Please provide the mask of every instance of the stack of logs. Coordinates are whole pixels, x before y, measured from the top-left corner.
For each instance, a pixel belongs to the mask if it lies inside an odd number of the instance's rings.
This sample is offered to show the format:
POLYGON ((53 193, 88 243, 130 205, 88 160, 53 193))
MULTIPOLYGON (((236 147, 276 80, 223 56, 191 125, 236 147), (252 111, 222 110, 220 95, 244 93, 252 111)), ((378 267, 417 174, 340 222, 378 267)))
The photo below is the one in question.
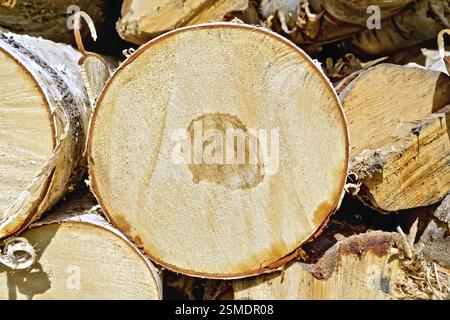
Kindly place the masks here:
MULTIPOLYGON (((90 15, 101 35, 109 33, 108 13, 115 10, 107 1, 47 1, 21 2, 0 2, 0 299, 158 299, 178 297, 196 299, 450 299, 450 65, 440 30, 450 27, 450 8, 445 1, 424 0, 372 1, 287 0, 283 1, 217 0, 156 1, 124 0, 116 29, 123 39, 140 46, 136 51, 128 50, 125 61, 86 52, 67 24, 76 6, 90 15), (341 50, 376 57, 389 54, 389 61, 353 65, 343 73, 310 57, 324 57, 324 48, 335 45, 341 50), (439 38, 439 51, 426 50, 427 66, 394 64, 397 52, 439 38), (375 2, 381 10, 381 29, 367 30, 367 7, 375 2), (429 59, 432 54, 439 56, 432 64, 429 59), (80 52, 69 45, 77 43, 80 52)), ((415 55, 409 61, 423 61, 415 55)))

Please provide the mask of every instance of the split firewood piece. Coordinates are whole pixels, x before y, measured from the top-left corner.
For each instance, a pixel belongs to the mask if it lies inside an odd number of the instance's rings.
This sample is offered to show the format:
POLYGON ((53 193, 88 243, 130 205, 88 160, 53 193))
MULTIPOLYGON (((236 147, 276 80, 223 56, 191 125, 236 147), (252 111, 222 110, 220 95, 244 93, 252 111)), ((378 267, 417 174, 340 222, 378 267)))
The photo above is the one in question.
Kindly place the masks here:
POLYGON ((316 233, 339 205, 347 172, 348 140, 344 116, 338 100, 325 76, 309 57, 291 43, 270 31, 242 24, 216 23, 183 28, 151 41, 128 58, 109 81, 98 102, 90 129, 88 148, 92 188, 105 213, 114 224, 142 247, 151 258, 169 269, 195 276, 215 278, 234 278, 258 274, 276 269, 296 256, 296 248, 316 233))
POLYGON ((404 274, 396 254, 400 242, 398 234, 377 231, 353 236, 340 240, 324 254, 316 264, 308 264, 295 262, 286 268, 283 272, 241 280, 235 280, 233 286, 235 299, 241 300, 270 299, 292 299, 309 300, 323 299, 328 300, 345 299, 357 299, 378 300, 391 299, 395 297, 396 283, 403 278, 404 274))
POLYGON ((249 7, 244 13, 237 15, 246 22, 254 24, 259 23, 285 36, 304 47, 309 51, 316 51, 325 43, 338 41, 348 38, 365 31, 371 25, 377 26, 376 22, 385 20, 393 16, 401 15, 407 6, 414 1, 410 0, 373 0, 369 1, 329 0, 308 1, 292 0, 258 0, 250 2, 249 7), (254 12, 260 13, 255 17, 254 12))
POLYGON ((351 160, 351 170, 356 174, 361 185, 361 198, 375 207, 388 211, 393 211, 427 205, 435 203, 442 199, 450 189, 450 168, 448 164, 450 160, 450 141, 448 136, 450 119, 450 105, 424 119, 400 125, 397 129, 391 143, 382 148, 366 150, 351 160))
POLYGON ((117 23, 117 29, 120 36, 127 41, 137 44, 142 44, 154 37, 160 34, 180 27, 202 23, 218 21, 222 21, 227 14, 234 11, 240 11, 246 9, 248 5, 248 0, 185 0, 187 1, 159 0, 150 2, 143 0, 124 0, 122 7, 122 17, 117 23))
POLYGON ((0 62, 2 73, 0 81, 0 207, 0 239, 19 231, 58 201, 85 172, 85 160, 83 156, 86 139, 87 124, 90 114, 90 106, 82 78, 80 68, 76 62, 82 57, 77 51, 67 45, 57 44, 46 40, 8 33, 0 35, 0 62), (52 61, 51 66, 46 61, 52 61))
MULTIPOLYGON (((396 287, 397 297, 401 299, 417 299, 450 300, 450 272, 448 258, 450 254, 449 249, 448 226, 444 226, 444 230, 436 226, 435 220, 432 220, 418 242, 416 243, 418 228, 418 220, 413 224, 407 236, 400 227, 397 228, 401 238, 402 246, 400 253, 400 260, 402 269, 406 276, 401 278, 396 287)), ((435 214, 435 219, 439 216, 435 214)))
POLYGON ((356 184, 360 185, 358 196, 366 203, 382 211, 394 211, 432 204, 442 199, 450 188, 450 168, 448 164, 450 157, 450 142, 448 136, 449 107, 444 106, 450 102, 450 79, 445 74, 417 68, 383 64, 359 73, 353 81, 339 85, 340 97, 346 112, 352 144, 351 172, 356 174, 356 184))
POLYGON ((80 10, 86 11, 96 23, 97 28, 102 29, 107 21, 107 12, 109 12, 109 1, 101 0, 36 0, 34 1, 15 1, 14 8, 0 7, 0 27, 15 33, 22 34, 26 34, 31 36, 40 37, 54 41, 74 44, 73 31, 73 14, 80 10))
POLYGON ((32 225, 29 230, 25 231, 22 235, 34 248, 37 256, 35 264, 26 270, 14 271, 0 266, 0 299, 153 299, 162 299, 161 281, 157 270, 147 258, 121 233, 110 225, 99 215, 98 206, 93 196, 88 192, 76 193, 76 195, 51 212, 47 218, 32 225))

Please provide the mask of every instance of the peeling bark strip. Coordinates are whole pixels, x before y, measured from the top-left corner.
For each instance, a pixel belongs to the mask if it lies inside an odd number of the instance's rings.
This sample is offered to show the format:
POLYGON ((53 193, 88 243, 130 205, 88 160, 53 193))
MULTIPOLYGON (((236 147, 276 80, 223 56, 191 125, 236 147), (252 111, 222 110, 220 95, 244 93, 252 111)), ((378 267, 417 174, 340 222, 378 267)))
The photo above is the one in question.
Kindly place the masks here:
POLYGON ((77 63, 81 56, 77 51, 68 46, 54 43, 46 40, 6 33, 0 35, 0 50, 2 73, 0 99, 2 104, 0 121, 3 134, 0 138, 0 162, 3 169, 0 182, 0 211, 2 215, 0 219, 0 239, 16 233, 22 229, 56 203, 81 177, 85 171, 85 159, 83 155, 90 107, 81 74, 81 70, 77 63), (46 61, 52 61, 51 67, 46 61))
MULTIPOLYGON (((105 88, 95 110, 89 133, 88 153, 93 190, 105 213, 114 224, 142 247, 153 260, 172 270, 194 276, 216 278, 236 278, 273 271, 298 256, 297 248, 321 229, 331 212, 339 206, 347 173, 348 157, 348 139, 345 121, 340 104, 328 80, 310 58, 290 42, 269 31, 248 25, 229 23, 214 23, 179 29, 151 41, 132 54, 118 69, 105 88), (278 169, 270 173, 269 163, 259 159, 257 163, 250 163, 250 144, 244 140, 244 163, 208 163, 205 157, 194 163, 175 162, 173 156, 181 149, 192 158, 190 150, 217 154, 223 151, 217 148, 211 153, 212 140, 204 140, 208 129, 221 136, 226 130, 238 128, 244 133, 261 130, 279 132, 279 142, 273 145, 279 150, 278 169), (205 130, 200 139, 189 137, 198 125, 205 130), (181 146, 175 138, 180 131, 185 137, 181 146)), ((260 152, 266 145, 259 134, 256 140, 260 152)))
POLYGON ((162 287, 158 272, 151 262, 121 233, 106 222, 99 214, 97 204, 93 196, 86 190, 69 196, 69 200, 65 201, 49 213, 48 218, 34 224, 26 231, 22 235, 34 248, 37 254, 36 263, 27 269, 14 272, 0 265, 0 299, 133 299, 153 300, 162 299, 162 287))
POLYGON ((339 85, 340 97, 346 112, 352 144, 351 172, 357 175, 356 185, 361 189, 352 191, 367 204, 381 211, 394 211, 428 205, 438 202, 444 197, 450 188, 450 168, 448 164, 450 160, 449 119, 449 107, 445 107, 450 101, 450 78, 443 73, 411 67, 405 67, 387 64, 382 64, 359 73, 351 82, 339 85))

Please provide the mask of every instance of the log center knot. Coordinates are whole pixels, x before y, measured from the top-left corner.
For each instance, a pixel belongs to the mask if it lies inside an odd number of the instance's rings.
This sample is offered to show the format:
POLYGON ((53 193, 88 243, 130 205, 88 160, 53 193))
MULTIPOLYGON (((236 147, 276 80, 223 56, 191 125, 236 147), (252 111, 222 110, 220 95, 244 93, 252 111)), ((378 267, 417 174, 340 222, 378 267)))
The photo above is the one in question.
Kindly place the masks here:
POLYGON ((263 164, 260 160, 259 152, 260 142, 257 136, 257 133, 252 130, 248 130, 239 118, 233 115, 217 113, 207 113, 191 121, 187 129, 191 147, 190 149, 191 161, 187 165, 192 174, 192 181, 197 184, 203 181, 211 182, 225 186, 231 189, 248 189, 256 187, 264 178, 264 171, 263 164))

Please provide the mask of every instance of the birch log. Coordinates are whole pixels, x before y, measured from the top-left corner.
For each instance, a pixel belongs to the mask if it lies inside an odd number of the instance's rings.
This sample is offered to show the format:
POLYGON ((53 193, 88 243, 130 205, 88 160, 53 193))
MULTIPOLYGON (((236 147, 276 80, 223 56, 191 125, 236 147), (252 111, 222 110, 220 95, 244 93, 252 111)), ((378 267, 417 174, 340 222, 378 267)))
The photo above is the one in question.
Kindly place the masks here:
POLYGON ((14 271, 0 266, 0 299, 20 300, 25 299, 34 300, 65 299, 77 300, 92 299, 149 299, 153 300, 162 298, 162 287, 158 272, 149 260, 122 234, 106 222, 99 214, 94 196, 87 192, 81 192, 64 203, 50 213, 47 218, 32 225, 29 230, 25 231, 21 236, 27 239, 36 251, 37 260, 28 270, 14 271))
POLYGON ((194 276, 216 278, 237 278, 275 270, 296 256, 296 248, 319 231, 326 222, 330 213, 339 206, 347 173, 348 141, 344 116, 338 100, 325 76, 309 57, 291 43, 271 32, 247 25, 228 23, 217 23, 184 28, 164 35, 146 44, 125 61, 108 83, 99 100, 90 128, 88 150, 92 188, 105 213, 113 223, 144 249, 154 261, 172 270, 194 276))
POLYGON ((392 251, 400 244, 398 235, 394 233, 384 233, 380 231, 353 236, 340 241, 326 252, 318 262, 312 265, 296 262, 289 266, 284 272, 247 279, 234 281, 234 297, 238 300, 269 300, 274 299, 289 300, 385 300, 395 298, 396 285, 405 276, 397 257, 392 251))
POLYGON ((412 67, 406 67, 387 64, 382 64, 359 73, 351 82, 339 85, 340 96, 347 116, 352 144, 351 155, 351 171, 356 174, 360 189, 358 195, 365 203, 382 211, 394 211, 433 204, 442 199, 450 189, 450 142, 448 132, 449 107, 445 107, 450 101, 450 78, 443 73, 412 67))
POLYGON ((385 55, 434 39, 442 29, 450 28, 450 4, 448 1, 436 0, 420 0, 412 2, 401 14, 395 15, 388 19, 382 22, 379 29, 367 29, 360 33, 353 36, 349 42, 363 51, 367 54, 374 55, 385 55))
POLYGON ((365 26, 369 17, 371 12, 375 12, 368 9, 378 8, 380 14, 379 18, 383 20, 395 15, 402 11, 407 5, 413 2, 413 0, 364 0, 360 1, 344 0, 322 0, 321 2, 326 12, 338 20, 344 22, 351 24, 357 24, 365 26))
POLYGON ((0 81, 0 238, 16 233, 22 229, 58 201, 85 172, 85 160, 83 156, 88 119, 90 115, 90 108, 80 69, 77 63, 81 55, 71 47, 36 38, 9 34, 0 34, 0 62, 2 75, 0 81))
POLYGON ((450 27, 450 9, 448 1, 436 0, 364 0, 360 1, 342 0, 260 0, 250 2, 249 9, 239 16, 243 21, 253 24, 261 24, 279 33, 305 48, 309 52, 319 52, 323 44, 342 42, 347 51, 356 52, 366 55, 382 56, 393 53, 412 46, 421 44, 436 37, 439 31, 450 27))
POLYGON ((247 8, 248 4, 248 0, 191 0, 184 1, 162 0, 153 1, 149 2, 144 0, 124 0, 122 8, 122 17, 117 23, 117 31, 122 38, 130 42, 137 44, 142 44, 160 34, 180 27, 202 23, 218 21, 223 21, 225 15, 231 12, 243 10, 247 8))

